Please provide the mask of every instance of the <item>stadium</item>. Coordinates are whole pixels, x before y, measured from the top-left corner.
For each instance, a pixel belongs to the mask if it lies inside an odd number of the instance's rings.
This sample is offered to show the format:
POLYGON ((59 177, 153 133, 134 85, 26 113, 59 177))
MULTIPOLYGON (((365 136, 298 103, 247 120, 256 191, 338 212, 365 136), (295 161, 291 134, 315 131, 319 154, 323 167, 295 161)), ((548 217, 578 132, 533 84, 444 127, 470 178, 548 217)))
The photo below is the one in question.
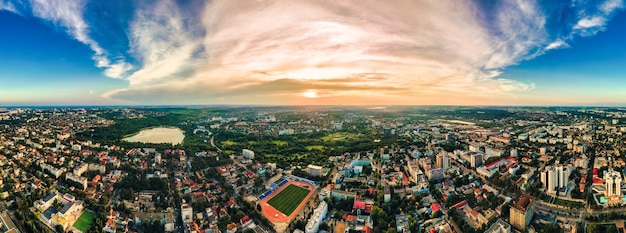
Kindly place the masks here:
POLYGON ((277 183, 271 184, 268 191, 258 196, 259 203, 261 206, 263 215, 269 220, 275 223, 285 223, 291 221, 305 205, 314 193, 315 189, 315 183, 311 181, 297 177, 289 177, 286 179, 281 180, 277 183))

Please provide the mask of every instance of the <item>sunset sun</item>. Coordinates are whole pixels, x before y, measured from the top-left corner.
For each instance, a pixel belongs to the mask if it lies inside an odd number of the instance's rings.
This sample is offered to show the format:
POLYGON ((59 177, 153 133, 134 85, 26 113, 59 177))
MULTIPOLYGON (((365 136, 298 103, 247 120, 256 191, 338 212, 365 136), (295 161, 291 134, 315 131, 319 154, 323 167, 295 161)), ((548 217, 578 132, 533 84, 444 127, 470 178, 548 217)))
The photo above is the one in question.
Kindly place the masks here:
POLYGON ((317 93, 317 91, 313 90, 308 90, 302 93, 303 98, 304 97, 309 98, 315 98, 319 97, 317 93))

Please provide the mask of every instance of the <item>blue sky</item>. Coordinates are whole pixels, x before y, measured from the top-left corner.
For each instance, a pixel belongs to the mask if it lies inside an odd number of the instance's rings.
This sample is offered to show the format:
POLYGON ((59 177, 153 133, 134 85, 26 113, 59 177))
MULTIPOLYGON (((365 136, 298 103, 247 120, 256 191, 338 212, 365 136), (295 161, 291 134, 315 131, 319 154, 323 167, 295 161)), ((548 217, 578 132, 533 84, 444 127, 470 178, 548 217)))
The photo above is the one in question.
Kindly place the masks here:
POLYGON ((357 1, 264 0, 194 1, 126 1, 0 0, 0 105, 235 104, 352 104, 461 105, 626 105, 626 86, 623 81, 626 68, 626 38, 624 4, 623 0, 530 1, 526 0, 480 1, 400 1, 383 5, 375 0, 357 1))

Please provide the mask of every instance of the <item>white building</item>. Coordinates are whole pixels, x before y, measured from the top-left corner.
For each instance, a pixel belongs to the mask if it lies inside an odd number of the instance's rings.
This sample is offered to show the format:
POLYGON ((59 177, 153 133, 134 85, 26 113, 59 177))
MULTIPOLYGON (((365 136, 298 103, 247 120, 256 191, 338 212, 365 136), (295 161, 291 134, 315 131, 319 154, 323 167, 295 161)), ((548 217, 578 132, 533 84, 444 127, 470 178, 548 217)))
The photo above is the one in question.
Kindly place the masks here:
POLYGON ((612 169, 607 170, 604 175, 605 179, 605 184, 606 188, 605 197, 609 198, 610 197, 622 197, 621 184, 622 178, 620 172, 616 171, 611 168, 612 169))
POLYGON ((88 170, 88 164, 86 163, 84 163, 78 166, 74 169, 73 173, 79 176, 80 176, 85 172, 88 170))
POLYGON ((318 177, 323 175, 323 167, 317 165, 310 164, 307 168, 307 174, 310 176, 314 177, 318 177))
POLYGON ((498 157, 502 156, 504 152, 501 150, 493 148, 487 147, 485 149, 485 159, 487 159, 493 157, 498 157))
POLYGON ((501 219, 499 219, 489 227, 485 232, 486 233, 511 233, 511 225, 505 221, 501 219))
POLYGON ((44 170, 45 170, 51 173, 54 177, 58 179, 65 171, 65 168, 56 168, 52 166, 45 163, 41 163, 39 164, 43 171, 44 170))
POLYGON ((243 149, 242 152, 243 157, 247 159, 254 159, 255 154, 254 151, 247 149, 243 149))
POLYGON ((570 167, 566 165, 557 165, 555 166, 547 166, 543 172, 542 170, 540 177, 545 189, 547 193, 551 194, 555 194, 557 189, 561 189, 567 187, 569 182, 569 178, 571 171, 570 167))
POLYGON ((279 135, 291 135, 295 134, 295 130, 293 129, 282 129, 284 130, 279 130, 279 135))
POLYGON ((472 152, 478 153, 481 152, 481 146, 476 144, 470 144, 469 146, 469 150, 472 152))
POLYGON ((305 233, 317 233, 319 229, 319 226, 324 219, 326 215, 328 212, 328 206, 326 202, 322 201, 314 211, 309 220, 305 228, 305 233))
POLYGON ((82 189, 85 190, 87 187, 87 178, 77 175, 73 173, 67 173, 66 176, 66 180, 70 180, 80 184, 82 185, 82 189))
POLYGON ((181 213, 182 219, 185 224, 193 222, 193 209, 191 205, 185 203, 181 205, 181 213))

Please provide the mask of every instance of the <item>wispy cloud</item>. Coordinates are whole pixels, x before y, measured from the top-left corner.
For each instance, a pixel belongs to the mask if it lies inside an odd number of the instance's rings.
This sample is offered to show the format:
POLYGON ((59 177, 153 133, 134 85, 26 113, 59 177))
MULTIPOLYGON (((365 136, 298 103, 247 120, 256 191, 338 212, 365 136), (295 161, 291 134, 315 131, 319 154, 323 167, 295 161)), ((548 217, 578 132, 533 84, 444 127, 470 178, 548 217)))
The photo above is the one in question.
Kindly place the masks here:
POLYGON ((83 0, 74 0, 70 1, 60 0, 30 0, 33 15, 51 22, 57 26, 64 28, 68 34, 78 41, 88 46, 94 53, 93 58, 97 67, 105 69, 104 74, 112 78, 121 78, 124 73, 133 67, 124 61, 124 59, 120 59, 114 62, 109 61, 107 52, 93 39, 89 35, 90 28, 88 23, 84 20, 83 13, 87 2, 83 0))
POLYGON ((579 9, 577 20, 578 20, 573 27, 572 33, 566 36, 567 39, 571 39, 575 36, 592 36, 601 31, 605 30, 605 26, 618 10, 624 9, 624 4, 622 0, 607 0, 597 5, 592 2, 583 2, 579 5, 574 4, 574 7, 579 9))
POLYGON ((17 9, 13 3, 13 2, 6 0, 0 0, 0 11, 8 11, 16 14, 20 14, 20 13, 17 9))
POLYGON ((181 76, 190 74, 186 72, 191 71, 199 66, 198 59, 202 58, 201 54, 202 50, 202 43, 203 32, 201 27, 193 22, 198 18, 191 18, 198 15, 194 15, 192 10, 183 13, 179 7, 174 1, 158 1, 158 2, 147 4, 143 6, 136 12, 133 20, 130 25, 131 53, 142 63, 142 67, 133 73, 128 77, 131 87, 163 81, 165 79, 170 80, 177 79, 176 75, 181 76))

